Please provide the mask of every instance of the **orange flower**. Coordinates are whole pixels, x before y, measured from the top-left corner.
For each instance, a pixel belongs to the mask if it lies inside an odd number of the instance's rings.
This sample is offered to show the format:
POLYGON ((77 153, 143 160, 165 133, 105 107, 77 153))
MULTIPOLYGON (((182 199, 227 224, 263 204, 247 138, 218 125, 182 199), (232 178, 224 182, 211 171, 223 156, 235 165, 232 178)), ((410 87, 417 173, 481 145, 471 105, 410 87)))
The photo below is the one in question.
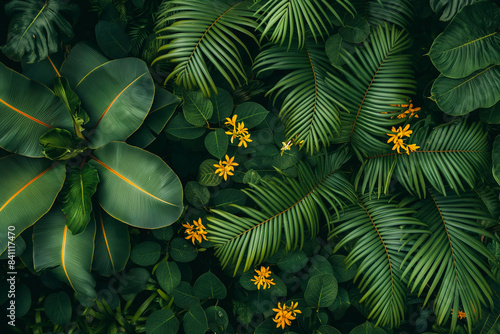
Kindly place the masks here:
POLYGON ((256 269, 255 268, 255 272, 259 275, 258 276, 254 276, 254 279, 251 279, 258 288, 259 290, 262 285, 264 290, 272 285, 276 285, 273 281, 273 279, 269 279, 271 272, 268 267, 261 266, 261 267, 260 271, 256 269))
POLYGON ((298 301, 294 306, 293 301, 291 305, 292 306, 286 306, 286 302, 282 308, 281 303, 278 303, 278 308, 274 308, 273 311, 277 312, 277 313, 273 319, 273 321, 277 323, 277 328, 282 327, 283 330, 285 326, 286 325, 291 326, 291 320, 295 320, 296 316, 297 313, 301 313, 301 311, 296 309, 297 305, 298 307, 298 301))
POLYGON ((207 232, 206 229, 202 223, 201 217, 197 220, 199 221, 193 220, 194 225, 192 225, 187 222, 181 225, 186 228, 185 234, 187 232, 188 236, 184 238, 188 240, 191 239, 192 243, 195 244, 195 240, 197 240, 200 244, 202 241, 202 239, 207 240, 206 236, 207 232))

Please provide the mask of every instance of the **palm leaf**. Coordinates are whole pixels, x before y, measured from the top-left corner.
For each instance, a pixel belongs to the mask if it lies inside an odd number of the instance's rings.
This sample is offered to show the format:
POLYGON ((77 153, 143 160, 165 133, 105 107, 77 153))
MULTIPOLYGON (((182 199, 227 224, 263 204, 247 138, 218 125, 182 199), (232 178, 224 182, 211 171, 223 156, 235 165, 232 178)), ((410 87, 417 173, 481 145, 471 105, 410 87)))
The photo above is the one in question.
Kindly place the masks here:
POLYGON ((274 103, 279 96, 284 97, 280 112, 280 116, 286 126, 286 135, 289 139, 297 135, 296 142, 303 141, 307 151, 319 150, 321 145, 328 146, 334 135, 340 128, 339 110, 335 105, 337 101, 333 98, 334 92, 325 82, 326 73, 333 70, 324 51, 324 44, 307 43, 303 49, 288 51, 285 47, 274 45, 266 48, 256 57, 254 69, 259 73, 271 70, 292 70, 287 74, 266 94, 275 94, 274 103))
MULTIPOLYGON (((342 21, 338 13, 330 4, 328 0, 268 0, 254 13, 260 22, 259 27, 264 27, 260 41, 266 36, 270 35, 269 39, 274 43, 279 43, 281 46, 288 38, 288 49, 292 46, 294 39, 298 40, 297 48, 301 49, 305 44, 305 39, 306 31, 310 32, 316 42, 318 37, 324 38, 329 35, 329 30, 332 26, 332 14, 338 21, 342 21)), ((354 9, 348 0, 337 0, 336 2, 342 6, 352 15, 354 15, 354 9)))
POLYGON ((378 195, 389 193, 391 182, 394 175, 407 191, 419 197, 425 197, 426 187, 430 185, 439 192, 446 195, 446 187, 448 186, 457 193, 468 188, 474 188, 475 184, 486 172, 490 165, 490 147, 488 142, 487 133, 481 123, 475 123, 469 126, 464 120, 459 123, 450 123, 443 126, 437 127, 430 131, 428 127, 416 128, 411 137, 406 140, 408 144, 414 143, 421 147, 417 151, 409 154, 400 154, 390 150, 391 144, 386 144, 386 150, 378 152, 364 159, 355 181, 355 187, 363 192, 371 192, 376 186, 379 190, 378 195))
POLYGON ((362 195, 358 202, 349 206, 339 219, 332 222, 335 227, 329 237, 330 239, 340 234, 347 233, 335 247, 334 253, 348 243, 353 242, 354 246, 345 260, 348 268, 357 263, 359 265, 354 282, 363 274, 358 286, 362 295, 360 302, 366 301, 366 307, 372 311, 367 318, 377 318, 376 325, 397 327, 404 318, 406 291, 405 283, 401 280, 402 271, 399 267, 409 247, 402 247, 402 239, 405 233, 411 234, 419 231, 413 229, 414 226, 423 224, 410 216, 415 210, 402 207, 389 198, 384 198, 371 200, 368 195, 362 195))
POLYGON ((159 51, 167 51, 169 52, 156 58, 152 64, 165 59, 177 65, 165 80, 167 81, 175 77, 176 84, 188 89, 200 88, 205 96, 210 97, 210 89, 217 93, 216 87, 209 70, 208 62, 216 68, 234 89, 235 88, 234 79, 240 86, 240 78, 246 79, 241 56, 238 47, 242 48, 250 55, 248 48, 237 34, 243 34, 252 39, 258 44, 258 40, 248 28, 255 29, 257 25, 253 18, 253 12, 246 7, 246 2, 238 2, 232 5, 221 2, 214 3, 209 1, 199 0, 171 0, 172 7, 168 7, 162 18, 176 21, 169 26, 158 31, 161 35, 158 39, 167 39, 169 43, 160 47, 159 51))
POLYGON ((451 194, 446 197, 429 188, 429 198, 418 201, 412 206, 418 213, 414 216, 427 225, 431 234, 424 234, 417 239, 402 264, 408 263, 402 277, 408 277, 412 292, 418 288, 419 297, 425 290, 425 305, 431 297, 435 298, 433 308, 437 318, 436 323, 440 325, 446 322, 450 316, 451 309, 453 309, 451 328, 452 333, 457 323, 457 314, 459 309, 463 309, 467 316, 467 323, 470 333, 473 324, 481 317, 481 305, 492 304, 492 291, 485 278, 485 273, 492 277, 487 260, 497 262, 494 256, 480 240, 479 236, 483 235, 490 238, 495 237, 481 226, 478 220, 491 220, 487 211, 480 200, 471 191, 460 195, 451 194))
POLYGON ((389 127, 402 121, 394 117, 393 111, 397 110, 396 104, 406 104, 410 94, 414 94, 415 82, 412 75, 410 56, 401 53, 410 47, 410 39, 408 34, 386 24, 375 27, 368 40, 364 42, 363 48, 356 48, 356 57, 343 49, 342 59, 347 63, 347 69, 339 68, 345 79, 329 74, 326 80, 335 92, 335 98, 340 102, 339 106, 345 111, 341 113, 341 121, 342 125, 341 138, 351 143, 354 150, 359 157, 370 152, 383 150, 387 146, 379 139, 387 139, 386 133, 389 127))
POLYGON ((404 29, 409 30, 414 20, 415 12, 413 1, 409 0, 351 0, 358 14, 371 24, 374 25, 385 22, 396 25, 404 29))
POLYGON ((242 190, 256 203, 258 209, 244 206, 233 205, 243 212, 246 216, 239 216, 220 210, 210 210, 215 215, 208 218, 208 239, 215 243, 215 254, 220 260, 223 268, 230 264, 235 264, 234 275, 244 260, 244 272, 275 254, 281 243, 282 234, 284 233, 287 250, 291 250, 304 244, 306 236, 313 237, 318 233, 319 229, 320 210, 329 219, 329 206, 333 207, 335 211, 344 205, 344 200, 352 201, 356 198, 352 186, 344 175, 339 169, 349 157, 345 151, 338 154, 334 154, 318 159, 317 165, 314 170, 303 162, 298 165, 298 179, 286 177, 281 180, 277 178, 267 181, 261 180, 258 186, 253 184, 251 189, 242 190))

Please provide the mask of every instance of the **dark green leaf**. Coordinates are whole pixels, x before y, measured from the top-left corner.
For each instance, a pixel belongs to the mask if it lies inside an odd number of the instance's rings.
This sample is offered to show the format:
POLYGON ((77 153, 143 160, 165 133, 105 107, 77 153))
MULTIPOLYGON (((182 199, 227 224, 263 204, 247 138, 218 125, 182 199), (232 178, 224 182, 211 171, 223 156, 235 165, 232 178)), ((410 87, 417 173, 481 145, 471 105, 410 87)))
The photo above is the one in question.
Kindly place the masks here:
POLYGON ((203 309, 200 305, 195 304, 190 307, 186 313, 183 318, 183 326, 185 334, 205 334, 208 329, 208 324, 206 315, 203 309))
POLYGON ((202 162, 199 167, 198 177, 197 180, 201 186, 217 186, 222 182, 222 178, 219 174, 215 174, 216 167, 213 165, 219 163, 215 160, 211 159, 207 159, 202 162))
POLYGON ((74 236, 84 231, 90 219, 92 210, 92 203, 91 199, 97 189, 97 185, 99 182, 99 177, 95 168, 89 164, 84 164, 82 168, 72 168, 70 173, 68 173, 63 189, 61 193, 62 197, 62 205, 61 209, 66 215, 66 224, 74 236))
POLYGON ((244 122, 246 128, 251 129, 261 123, 265 119, 269 112, 261 105, 257 103, 253 102, 246 102, 241 104, 235 109, 233 114, 238 116, 236 122, 244 122))
POLYGON ((189 181, 186 185, 184 190, 186 198, 190 203, 196 207, 202 207, 207 204, 210 198, 210 194, 207 188, 194 181, 189 181))
POLYGON ((225 333, 226 328, 228 327, 229 321, 228 316, 225 310, 219 306, 211 306, 204 310, 207 317, 209 329, 215 333, 225 333))
POLYGON ((182 107, 184 116, 187 122, 193 125, 198 126, 202 126, 207 124, 213 113, 213 107, 212 103, 209 99, 204 97, 201 91, 184 91, 183 94, 184 102, 182 107))
POLYGON ((233 109, 233 99, 230 93, 223 89, 217 87, 217 94, 211 95, 210 100, 213 106, 213 113, 209 121, 209 122, 213 124, 217 124, 221 127, 226 122, 226 118, 230 117, 232 113, 233 109))
POLYGON ((48 131, 39 138, 39 141, 43 148, 43 154, 48 158, 52 160, 65 160, 73 158, 87 149, 83 141, 79 138, 75 137, 67 130, 55 128, 48 131))
POLYGON ((308 304, 312 307, 318 309, 321 307, 327 307, 333 304, 338 292, 338 285, 337 281, 333 275, 329 274, 322 274, 311 277, 308 282, 307 287, 304 293, 304 297, 308 304))
POLYGON ((171 239, 173 235, 173 230, 172 226, 168 226, 161 228, 152 230, 152 234, 158 239, 167 241, 171 239))
POLYGON ((229 212, 234 213, 239 210, 235 207, 231 206, 232 204, 241 205, 245 205, 247 197, 243 192, 237 189, 223 189, 215 194, 214 200, 214 204, 215 208, 229 212))
POLYGON ((199 304, 200 300, 193 293, 191 285, 187 281, 182 281, 171 293, 171 295, 174 299, 174 303, 179 307, 184 309, 188 309, 194 304, 199 304))
POLYGON ((301 270, 308 262, 308 258, 304 251, 298 250, 287 255, 278 262, 278 266, 282 271, 287 272, 297 272, 301 270))
POLYGON ((333 255, 328 258, 333 268, 333 273, 339 283, 348 281, 352 279, 356 274, 358 266, 354 264, 348 269, 345 263, 345 255, 333 255))
POLYGON ((341 66, 345 63, 342 57, 341 56, 342 44, 343 40, 340 34, 334 34, 328 38, 325 44, 325 52, 328 57, 329 61, 335 66, 341 66))
POLYGON ((159 265, 156 270, 156 274, 158 282, 163 290, 170 294, 181 282, 181 274, 179 269, 176 263, 171 261, 162 261, 159 265))
POLYGON ((131 47, 131 40, 129 36, 126 32, 123 26, 119 23, 110 21, 100 20, 95 27, 96 40, 99 46, 103 52, 106 56, 113 59, 126 57, 130 51, 131 47))
POLYGON ((339 30, 339 35, 345 40, 352 43, 360 43, 364 41, 368 36, 370 32, 370 25, 361 15, 357 15, 353 17, 349 14, 346 14, 343 25, 339 30))
POLYGON ((217 299, 223 299, 227 296, 227 291, 225 285, 220 281, 218 277, 211 272, 206 272, 197 279, 193 287, 193 293, 198 297, 202 299, 212 298, 217 299))
POLYGON ((173 118, 167 125, 165 129, 165 132, 179 138, 184 139, 193 139, 197 138, 201 136, 205 133, 206 129, 207 128, 195 126, 187 122, 182 114, 179 114, 173 118))
POLYGON ((64 325, 71 320, 72 308, 71 301, 66 292, 56 292, 58 293, 53 293, 47 296, 44 301, 44 309, 47 316, 53 324, 64 325))
POLYGON ((175 238, 171 241, 170 248, 170 254, 173 260, 180 262, 189 262, 194 260, 198 256, 198 252, 189 242, 182 238, 175 238))
POLYGON ((174 313, 169 309, 160 309, 162 310, 157 310, 147 317, 146 322, 146 334, 175 334, 178 332, 179 324, 179 320, 176 318, 174 313))
POLYGON ((161 246, 156 242, 146 241, 148 242, 143 242, 133 247, 131 254, 131 260, 138 265, 145 266, 153 265, 157 262, 160 257, 161 250, 161 246))
POLYGON ((228 147, 229 141, 228 136, 223 129, 218 128, 214 131, 210 132, 205 138, 204 142, 206 148, 208 152, 219 159, 222 159, 226 155, 228 147))

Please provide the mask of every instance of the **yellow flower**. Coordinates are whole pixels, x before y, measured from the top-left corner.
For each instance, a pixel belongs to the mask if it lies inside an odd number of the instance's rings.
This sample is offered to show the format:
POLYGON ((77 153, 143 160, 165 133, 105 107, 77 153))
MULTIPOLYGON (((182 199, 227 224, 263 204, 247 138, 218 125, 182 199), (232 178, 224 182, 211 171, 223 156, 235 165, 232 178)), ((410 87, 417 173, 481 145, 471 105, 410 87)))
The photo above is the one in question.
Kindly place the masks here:
POLYGON ((229 176, 235 175, 231 172, 234 171, 234 167, 232 166, 236 166, 240 164, 233 162, 234 156, 230 159, 227 154, 226 157, 225 155, 226 161, 219 161, 219 163, 218 164, 214 164, 213 166, 218 168, 215 170, 215 174, 219 173, 219 176, 223 176, 225 181, 227 180, 227 175, 231 175, 229 176))
MULTIPOLYGON (((401 107, 404 108, 409 108, 397 116, 397 118, 405 118, 407 115, 410 118, 414 116, 417 118, 419 118, 419 117, 416 113, 421 109, 420 107, 414 108, 411 100, 410 99, 409 104, 391 104, 391 106, 401 107)), ((381 112, 386 114, 388 113, 386 112, 381 112)))
POLYGON ((271 284, 275 285, 272 278, 271 279, 267 278, 271 276, 271 272, 268 267, 261 266, 261 267, 260 271, 256 269, 255 268, 255 272, 259 275, 258 276, 254 276, 254 279, 251 279, 258 288, 260 291, 260 287, 263 286, 263 289, 270 288, 271 284))
POLYGON ((398 134, 400 138, 404 138, 402 137, 404 136, 410 137, 413 131, 412 130, 408 130, 410 126, 410 124, 407 124, 404 129, 401 130, 401 127, 398 128, 398 134))
POLYGON ((187 222, 181 225, 186 228, 185 234, 187 232, 188 236, 184 238, 188 240, 191 239, 192 243, 195 244, 195 240, 197 240, 200 244, 202 241, 202 239, 207 240, 206 236, 207 232, 205 227, 203 226, 201 218, 197 219, 199 221, 193 220, 194 225, 192 225, 187 222))
POLYGON ((461 319, 467 318, 466 317, 466 315, 464 311, 459 310, 458 314, 458 318, 461 319))
POLYGON ((226 125, 236 127, 236 123, 237 115, 233 115, 233 117, 231 118, 226 118, 225 126, 226 125))
POLYGON ((390 130, 394 133, 386 133, 390 137, 386 143, 394 142, 394 145, 391 150, 397 150, 398 153, 401 154, 400 149, 404 149, 408 156, 410 152, 414 152, 420 147, 415 144, 405 145, 403 137, 410 137, 413 131, 409 130, 410 124, 407 124, 402 130, 401 126, 397 129, 394 127, 390 130))
POLYGON ((281 149, 281 156, 282 156, 285 150, 290 150, 290 149, 293 144, 292 140, 287 141, 289 142, 282 142, 283 146, 281 149))
MULTIPOLYGON (((414 152, 419 148, 421 147, 419 146, 418 146, 415 144, 410 144, 408 145, 407 146, 407 147, 409 151, 410 152, 414 152)), ((407 154, 409 154, 408 152, 407 150, 407 154)))
POLYGON ((237 128, 236 133, 242 135, 246 135, 244 134, 248 133, 248 129, 244 127, 244 122, 239 122, 237 128))
POLYGON ((302 311, 294 309, 297 307, 298 303, 297 302, 294 306, 292 301, 292 305, 288 307, 286 306, 286 302, 281 308, 281 303, 278 303, 278 308, 274 308, 273 311, 277 312, 277 313, 273 319, 273 321, 277 323, 277 328, 282 327, 283 330, 285 326, 286 325, 291 326, 291 320, 294 320, 295 318, 296 313, 302 313, 300 312, 302 311))
POLYGON ((234 167, 232 166, 237 166, 240 164, 233 162, 233 161, 235 157, 229 158, 227 154, 225 156, 226 161, 223 161, 222 164, 225 164, 228 169, 230 170, 234 170, 234 167))
POLYGON ((252 142, 251 138, 250 140, 250 135, 248 132, 246 135, 241 135, 239 138, 240 142, 239 142, 238 146, 239 148, 242 144, 246 149, 247 147, 247 142, 252 142))

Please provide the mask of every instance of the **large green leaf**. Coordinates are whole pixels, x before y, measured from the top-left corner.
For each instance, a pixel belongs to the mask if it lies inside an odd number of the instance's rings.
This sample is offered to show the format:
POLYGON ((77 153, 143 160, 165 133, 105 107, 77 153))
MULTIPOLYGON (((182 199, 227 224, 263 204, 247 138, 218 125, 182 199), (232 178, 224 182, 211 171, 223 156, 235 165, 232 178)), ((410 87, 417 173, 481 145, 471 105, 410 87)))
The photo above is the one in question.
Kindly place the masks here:
POLYGON ((213 113, 213 106, 211 100, 203 96, 202 91, 184 91, 183 94, 184 102, 182 107, 185 118, 187 122, 196 126, 202 126, 207 124, 213 113))
POLYGON ((83 133, 89 142, 90 147, 95 148, 103 145, 113 140, 124 140, 137 130, 143 122, 152 106, 155 90, 154 84, 146 65, 142 60, 134 58, 124 58, 105 63, 89 72, 76 86, 75 90, 82 102, 82 106, 90 117, 86 129, 83 133))
POLYGON ((176 137, 183 139, 195 139, 201 136, 206 132, 206 128, 193 125, 186 121, 183 114, 178 114, 168 123, 165 129, 165 133, 169 134, 176 137))
POLYGON ((118 22, 112 21, 100 20, 95 27, 95 33, 97 42, 102 51, 109 57, 113 59, 122 58, 127 56, 132 46, 130 37, 125 30, 125 25, 118 22))
POLYGON ((98 200, 105 211, 115 218, 128 224, 137 227, 154 229, 169 225, 176 221, 183 209, 183 193, 182 186, 178 177, 159 157, 141 149, 126 144, 122 142, 112 142, 93 151, 91 163, 97 168, 101 182, 97 191, 98 200))
POLYGON ((10 69, 0 63, 0 146, 5 149, 12 152, 32 157, 43 157, 42 149, 38 141, 40 136, 55 127, 70 129, 74 127, 69 113, 62 101, 45 86, 29 79, 10 69))
POLYGON ((125 267, 129 258, 131 246, 130 245, 130 238, 127 225, 120 222, 111 217, 100 209, 94 211, 97 232, 96 234, 94 258, 93 260, 92 269, 105 276, 109 276, 115 273, 122 271, 125 267))
POLYGON ((144 122, 141 126, 127 141, 129 144, 143 148, 152 143, 161 132, 167 123, 171 118, 180 101, 179 97, 169 92, 165 89, 158 87, 156 87, 153 104, 149 113, 144 122))
POLYGON ((198 297, 202 299, 212 298, 217 299, 224 299, 227 294, 227 290, 225 286, 216 275, 209 271, 201 275, 196 281, 193 286, 193 294, 198 297))
POLYGON ((70 4, 66 1, 54 0, 41 2, 37 0, 29 0, 25 1, 17 0, 13 0, 4 6, 7 15, 12 16, 11 22, 9 26, 8 39, 7 44, 1 47, 2 51, 13 60, 19 61, 24 57, 28 63, 33 63, 47 57, 50 53, 54 53, 58 51, 59 43, 59 30, 62 38, 73 37, 73 31, 71 25, 62 15, 62 13, 69 12, 76 12, 78 9, 76 4, 70 4))
POLYGON ((447 77, 452 78, 463 78, 478 70, 486 67, 492 64, 500 64, 500 36, 499 32, 500 12, 500 8, 492 2, 488 1, 478 1, 464 8, 455 16, 448 26, 434 41, 430 49, 429 54, 431 60, 438 70, 447 77))
POLYGON ((109 61, 110 60, 100 53, 96 47, 86 42, 81 42, 73 46, 69 54, 61 66, 61 75, 66 77, 72 88, 75 89, 86 76, 95 69, 109 61))
POLYGON ((0 159, 0 175, 4 175, 0 179, 0 254, 6 249, 8 244, 8 231, 15 233, 16 237, 21 234, 24 230, 33 224, 45 214, 49 211, 63 185, 65 177, 65 165, 57 162, 53 164, 50 160, 42 159, 32 159, 16 155, 10 155, 0 159), (12 231, 7 228, 12 225, 15 229, 12 231))
POLYGON ((338 289, 338 284, 336 278, 331 274, 319 274, 321 275, 316 275, 310 278, 307 284, 307 287, 304 293, 304 297, 309 305, 317 310, 321 307, 327 307, 331 305, 337 297, 338 289))
POLYGON ((66 292, 62 291, 48 295, 44 301, 44 309, 46 314, 51 321, 55 324, 64 325, 71 320, 72 308, 71 301, 66 292))
POLYGON ((61 210, 54 209, 41 220, 39 224, 36 224, 33 231, 34 267, 36 271, 57 267, 52 271, 58 279, 69 284, 76 292, 81 299, 94 299, 97 294, 94 288, 95 282, 90 272, 94 250, 95 224, 93 223, 88 224, 85 231, 75 236, 73 236, 65 224, 66 218, 61 210))
POLYGON ((454 79, 446 77, 441 74, 434 82, 431 89, 431 99, 435 101, 441 110, 450 115, 455 116, 463 115, 479 108, 488 108, 492 106, 500 100, 500 91, 498 88, 500 85, 500 65, 492 65, 477 71, 464 78, 454 79))
POLYGON ((463 7, 464 7, 478 0, 430 0, 430 5, 432 9, 436 14, 442 12, 442 14, 439 19, 441 21, 448 21, 454 17, 463 7))
POLYGON ((209 133, 205 138, 204 143, 206 148, 208 152, 219 159, 223 159, 223 158, 227 151, 229 143, 228 135, 225 133, 224 129, 219 128, 214 131, 209 133))
POLYGON ((176 317, 172 310, 168 309, 161 309, 155 311, 147 317, 146 322, 146 334, 177 334, 179 326, 179 321, 176 317))
POLYGON ((77 168, 73 168, 69 174, 62 192, 63 197, 61 209, 67 216, 66 224, 74 236, 84 231, 91 217, 92 207, 92 203, 91 199, 95 192, 99 181, 99 177, 95 168, 88 164, 84 164, 81 169, 77 168))

